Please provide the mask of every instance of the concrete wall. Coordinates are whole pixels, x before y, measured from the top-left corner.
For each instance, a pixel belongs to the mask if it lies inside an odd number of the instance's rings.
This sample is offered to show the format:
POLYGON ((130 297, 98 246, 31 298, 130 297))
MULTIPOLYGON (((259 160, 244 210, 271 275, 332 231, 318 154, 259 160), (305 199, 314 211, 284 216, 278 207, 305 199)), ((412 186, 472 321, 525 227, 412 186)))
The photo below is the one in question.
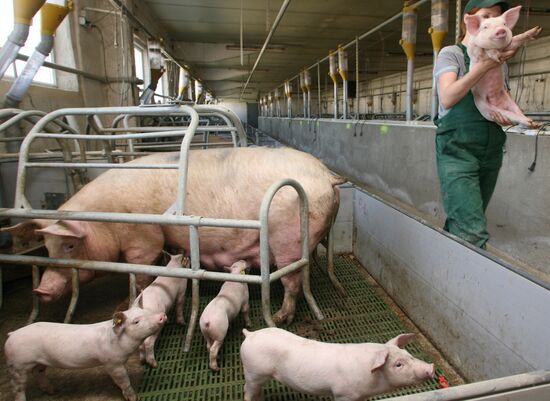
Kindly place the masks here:
POLYGON ((364 191, 357 190, 354 195, 355 231, 354 254, 357 258, 417 325, 468 381, 477 381, 533 371, 550 369, 550 316, 545 310, 550 301, 550 285, 544 287, 509 270, 506 265, 485 256, 484 252, 448 239, 446 234, 406 215, 364 191))
MULTIPOLYGON (((419 214, 430 216, 441 225, 444 218, 440 198, 434 151, 435 133, 434 126, 430 124, 413 124, 382 122, 355 122, 274 118, 260 117, 260 128, 281 142, 313 154, 321 159, 333 170, 360 184, 367 184, 415 208, 419 214)), ((492 236, 490 244, 546 274, 550 274, 550 266, 548 262, 550 255, 550 173, 550 137, 539 137, 537 166, 534 172, 527 171, 534 158, 535 137, 509 133, 503 165, 494 195, 487 211, 489 230, 492 236)))

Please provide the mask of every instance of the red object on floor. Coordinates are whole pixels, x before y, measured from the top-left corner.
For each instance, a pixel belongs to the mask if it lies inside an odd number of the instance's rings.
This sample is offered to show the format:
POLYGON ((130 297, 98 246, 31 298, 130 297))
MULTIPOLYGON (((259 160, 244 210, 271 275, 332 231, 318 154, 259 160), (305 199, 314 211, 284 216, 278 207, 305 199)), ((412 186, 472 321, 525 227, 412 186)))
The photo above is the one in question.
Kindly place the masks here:
POLYGON ((439 381, 439 388, 448 388, 449 386, 449 384, 445 377, 441 375, 438 379, 439 381))

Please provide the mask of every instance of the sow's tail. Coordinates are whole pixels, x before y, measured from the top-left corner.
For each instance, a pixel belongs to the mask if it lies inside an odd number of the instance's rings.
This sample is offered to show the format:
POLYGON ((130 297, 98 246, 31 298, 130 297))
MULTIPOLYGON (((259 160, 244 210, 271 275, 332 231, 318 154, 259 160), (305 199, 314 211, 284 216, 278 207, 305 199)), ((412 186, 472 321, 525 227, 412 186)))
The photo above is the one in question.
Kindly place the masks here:
POLYGON ((348 181, 347 180, 345 178, 335 174, 331 174, 330 181, 332 186, 334 186, 342 184, 348 181))

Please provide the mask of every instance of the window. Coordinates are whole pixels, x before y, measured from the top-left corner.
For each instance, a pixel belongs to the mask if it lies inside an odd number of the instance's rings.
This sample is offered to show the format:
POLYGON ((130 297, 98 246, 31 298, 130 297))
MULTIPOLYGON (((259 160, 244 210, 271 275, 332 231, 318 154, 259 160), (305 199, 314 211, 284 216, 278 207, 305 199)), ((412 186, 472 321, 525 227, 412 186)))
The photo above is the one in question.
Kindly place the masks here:
MULTIPOLYGON (((144 53, 143 49, 135 45, 134 50, 134 55, 135 67, 136 77, 145 81, 144 64, 144 53)), ((139 90, 143 92, 143 84, 139 85, 138 86, 139 90)))
MULTIPOLYGON (((13 28, 13 0, 0 0, 0 15, 2 15, 2 22, 0 25, 0 44, 3 45, 6 41, 13 28)), ((40 17, 40 13, 36 13, 25 46, 18 53, 29 56, 33 53, 41 38, 40 31, 41 24, 40 17)), ((55 85, 55 79, 54 70, 47 68, 41 67, 32 81, 36 82, 55 85)), ((13 77, 20 74, 23 70, 26 62, 20 60, 16 60, 15 65, 15 72, 13 64, 7 69, 5 76, 9 77, 13 77)), ((52 61, 51 53, 46 59, 46 61, 52 61)))

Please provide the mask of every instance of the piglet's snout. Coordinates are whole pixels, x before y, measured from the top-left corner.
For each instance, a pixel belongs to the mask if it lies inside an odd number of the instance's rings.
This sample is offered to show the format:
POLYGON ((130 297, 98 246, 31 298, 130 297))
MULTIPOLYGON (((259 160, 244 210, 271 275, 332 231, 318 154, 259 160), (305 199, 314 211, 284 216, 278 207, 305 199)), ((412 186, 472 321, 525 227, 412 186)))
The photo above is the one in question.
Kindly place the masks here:
POLYGON ((161 313, 157 315, 157 321, 159 325, 162 325, 166 323, 167 321, 167 315, 165 313, 161 313))
POLYGON ((506 29, 502 28, 498 28, 494 35, 497 39, 501 39, 506 37, 507 36, 507 32, 506 29))
POLYGON ((435 369, 434 364, 430 364, 424 369, 423 373, 423 377, 427 379, 433 379, 435 376, 435 369))

